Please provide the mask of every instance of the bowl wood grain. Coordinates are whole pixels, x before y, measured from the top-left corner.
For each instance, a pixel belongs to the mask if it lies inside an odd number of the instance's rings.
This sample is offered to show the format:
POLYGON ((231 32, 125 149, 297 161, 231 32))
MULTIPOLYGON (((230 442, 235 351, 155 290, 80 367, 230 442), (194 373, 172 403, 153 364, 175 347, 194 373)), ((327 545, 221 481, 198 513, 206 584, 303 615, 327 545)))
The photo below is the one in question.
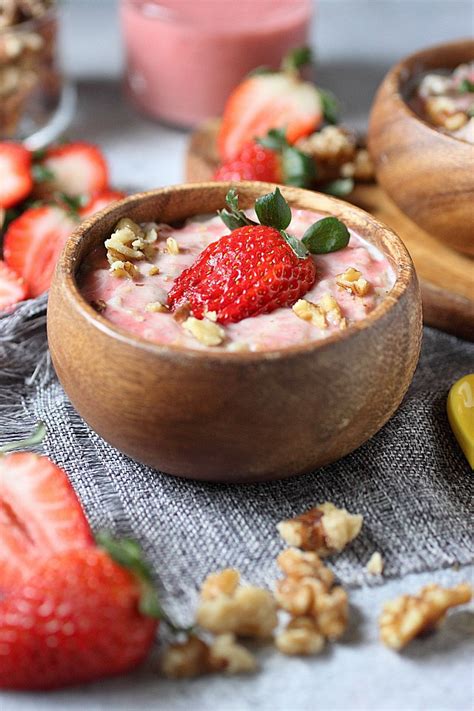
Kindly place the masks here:
MULTIPOLYGON (((132 196, 106 209, 82 224, 68 242, 59 261, 50 294, 48 313, 48 333, 52 360, 65 391, 80 414, 106 441, 135 459, 170 474, 211 481, 258 481, 285 477, 318 468, 347 454, 372 436, 385 423, 398 406, 412 378, 419 354, 421 335, 421 303, 416 275, 409 254, 394 233, 364 211, 329 196, 293 188, 280 188, 290 205, 337 215, 386 254, 397 274, 396 284, 384 301, 364 320, 322 342, 296 346, 282 350, 253 353, 203 352, 180 347, 162 346, 139 338, 111 324, 84 301, 75 280, 81 262, 91 249, 103 242, 121 217, 128 216, 137 221, 176 222, 193 215, 213 212, 224 205, 229 183, 205 183, 171 187, 132 196)), ((275 186, 262 183, 240 183, 236 185, 242 206, 249 208, 257 197, 273 190, 275 186)))
POLYGON ((457 42, 435 46, 412 55, 400 62, 388 73, 378 91, 371 112, 368 137, 368 146, 374 162, 378 181, 393 200, 413 221, 454 249, 474 256, 474 145, 441 132, 415 114, 406 102, 406 93, 410 84, 424 71, 440 69, 453 69, 460 64, 474 59, 474 40, 464 40, 457 42))

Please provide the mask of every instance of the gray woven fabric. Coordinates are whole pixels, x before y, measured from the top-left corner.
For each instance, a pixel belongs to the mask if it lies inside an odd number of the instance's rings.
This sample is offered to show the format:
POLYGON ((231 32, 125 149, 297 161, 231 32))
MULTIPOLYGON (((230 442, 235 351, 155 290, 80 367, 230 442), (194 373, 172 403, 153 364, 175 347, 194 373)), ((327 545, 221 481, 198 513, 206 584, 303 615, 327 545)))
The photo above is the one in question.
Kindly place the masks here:
POLYGON ((274 525, 283 518, 299 512, 317 502, 328 500, 364 515, 362 535, 333 564, 343 583, 354 586, 364 581, 364 566, 374 549, 384 553, 386 577, 471 562, 472 554, 470 520, 474 487, 472 474, 450 431, 445 414, 446 391, 456 379, 474 369, 474 345, 430 329, 425 329, 422 357, 412 385, 399 411, 372 440, 339 462, 311 474, 275 483, 239 486, 196 483, 167 476, 136 463, 112 448, 85 425, 70 405, 50 366, 45 335, 45 297, 21 305, 15 313, 0 320, 0 431, 2 440, 28 433, 38 418, 45 421, 49 432, 41 449, 67 471, 95 530, 104 529, 138 538, 155 566, 170 611, 178 617, 187 609, 200 581, 209 571, 228 565, 239 567, 245 578, 261 584, 275 579, 275 557, 281 546, 274 525))

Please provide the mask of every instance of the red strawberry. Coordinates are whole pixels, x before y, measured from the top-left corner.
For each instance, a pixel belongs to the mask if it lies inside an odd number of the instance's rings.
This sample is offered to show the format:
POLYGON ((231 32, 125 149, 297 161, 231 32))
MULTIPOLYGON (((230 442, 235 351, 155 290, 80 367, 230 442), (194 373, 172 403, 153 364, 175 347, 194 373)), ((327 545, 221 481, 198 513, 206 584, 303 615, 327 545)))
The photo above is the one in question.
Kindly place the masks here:
POLYGON ((256 201, 255 210, 261 224, 254 223, 238 207, 238 199, 235 189, 229 190, 226 200, 229 210, 224 210, 219 213, 226 225, 233 231, 208 246, 191 266, 183 271, 175 280, 168 296, 168 304, 173 311, 187 304, 195 318, 203 318, 206 312, 215 312, 218 322, 225 324, 239 321, 245 318, 271 312, 279 307, 290 306, 305 294, 314 284, 316 277, 316 266, 309 253, 327 253, 347 246, 350 236, 346 226, 334 217, 323 218, 309 227, 301 241, 290 235, 285 231, 291 221, 291 210, 277 187, 274 192, 263 196, 256 201))
POLYGON ((255 142, 245 144, 236 157, 225 162, 219 167, 214 175, 214 180, 219 181, 227 181, 256 180, 266 182, 279 183, 283 182, 280 161, 276 152, 255 142))
POLYGON ((55 192, 63 193, 69 196, 90 195, 107 190, 108 184, 108 168, 104 157, 99 149, 91 144, 80 142, 75 142, 47 149, 45 156, 35 168, 41 182, 36 186, 35 191, 40 196, 48 196, 55 192))
MULTIPOLYGON (((21 690, 58 688, 66 685, 77 684, 127 672, 142 662, 148 654, 157 630, 157 621, 139 611, 144 584, 149 585, 149 580, 128 571, 113 560, 104 549, 90 547, 65 552, 54 556, 38 565, 25 583, 16 588, 0 604, 0 688, 21 690)), ((132 560, 129 568, 135 569, 132 560)))
POLYGON ((317 129, 323 120, 323 110, 319 90, 312 84, 301 80, 296 69, 309 59, 306 52, 303 60, 288 58, 284 63, 284 70, 279 72, 269 72, 250 75, 232 92, 226 104, 218 137, 218 147, 221 159, 226 162, 237 156, 245 144, 257 137, 264 136, 272 128, 285 129, 288 142, 293 143, 300 137, 308 135, 317 129))
POLYGON ((30 170, 31 166, 31 154, 22 145, 11 143, 0 143, 0 208, 10 208, 17 204, 26 198, 30 192, 33 184, 30 170))
MULTIPOLYGON (((25 580, 31 570, 42 558, 61 551, 88 546, 93 543, 91 531, 80 504, 64 472, 45 457, 26 452, 19 452, 0 456, 0 590, 7 590, 25 580)), ((24 442, 3 446, 0 451, 36 443, 41 439, 45 430, 40 426, 33 436, 24 442)))
POLYGON ((0 260, 0 312, 8 309, 15 304, 27 298, 28 290, 24 280, 13 270, 9 268, 5 262, 0 260))
POLYGON ((66 241, 77 225, 71 214, 61 207, 48 205, 28 209, 18 218, 11 222, 6 232, 4 242, 4 258, 7 264, 21 275, 28 285, 32 296, 37 296, 49 288, 51 280, 58 257, 66 241))
POLYGON ((79 214, 82 219, 88 217, 101 210, 110 204, 122 199, 126 197, 125 193, 111 190, 106 190, 91 197, 87 204, 79 210, 79 214))
POLYGON ((264 138, 246 144, 235 158, 225 162, 219 167, 214 175, 214 180, 223 181, 257 180, 267 182, 280 183, 306 187, 310 186, 314 180, 316 173, 316 166, 314 160, 308 155, 289 145, 287 141, 283 130, 273 129, 264 138))

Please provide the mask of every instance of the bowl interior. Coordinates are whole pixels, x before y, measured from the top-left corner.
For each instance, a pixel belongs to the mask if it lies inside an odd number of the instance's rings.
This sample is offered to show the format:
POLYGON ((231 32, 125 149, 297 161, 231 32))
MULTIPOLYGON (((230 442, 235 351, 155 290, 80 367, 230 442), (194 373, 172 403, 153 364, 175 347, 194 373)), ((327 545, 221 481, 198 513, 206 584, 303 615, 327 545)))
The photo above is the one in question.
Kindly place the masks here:
MULTIPOLYGON (((77 275, 83 260, 93 249, 104 242, 122 217, 129 217, 138 222, 155 221, 169 223, 177 223, 195 215, 213 213, 225 206, 225 197, 230 187, 236 187, 239 197, 239 205, 243 208, 253 207, 256 198, 275 189, 273 184, 253 182, 243 182, 238 184, 209 182, 168 187, 131 196, 86 220, 69 239, 58 263, 57 278, 63 279, 66 289, 84 315, 111 334, 150 349, 187 352, 191 350, 181 346, 163 346, 143 339, 111 323, 90 306, 82 296, 78 286, 77 275)), ((363 320, 355 323, 348 328, 321 341, 291 347, 278 352, 300 351, 324 346, 350 336, 354 331, 366 328, 389 310, 405 291, 414 271, 411 259, 404 245, 395 233, 366 212, 341 200, 322 194, 295 188, 278 186, 291 207, 311 210, 336 216, 385 255, 394 271, 396 278, 393 288, 382 302, 363 320)), ((277 352, 264 351, 257 353, 216 353, 216 357, 249 358, 277 352)), ((193 351, 194 357, 211 355, 206 351, 193 351)))

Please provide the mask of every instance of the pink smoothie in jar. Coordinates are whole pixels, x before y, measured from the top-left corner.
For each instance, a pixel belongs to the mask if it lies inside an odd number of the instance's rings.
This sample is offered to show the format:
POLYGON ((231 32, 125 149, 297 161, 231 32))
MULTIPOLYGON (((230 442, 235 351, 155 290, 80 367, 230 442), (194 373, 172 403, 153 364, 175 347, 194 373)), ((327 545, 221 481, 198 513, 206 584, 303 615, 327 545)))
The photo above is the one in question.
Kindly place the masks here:
POLYGON ((277 68, 282 58, 290 49, 307 44, 313 4, 311 0, 122 0, 120 10, 127 58, 126 81, 127 90, 134 103, 146 113, 170 123, 190 127, 210 117, 221 114, 226 100, 232 90, 250 70, 263 65, 277 68))

